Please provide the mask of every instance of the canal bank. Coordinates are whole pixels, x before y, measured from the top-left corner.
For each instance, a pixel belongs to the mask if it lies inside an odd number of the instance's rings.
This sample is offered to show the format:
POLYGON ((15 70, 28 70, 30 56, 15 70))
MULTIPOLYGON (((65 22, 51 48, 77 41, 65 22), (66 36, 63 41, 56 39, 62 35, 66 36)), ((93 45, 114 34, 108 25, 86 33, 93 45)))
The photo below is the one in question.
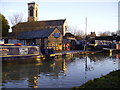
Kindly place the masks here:
POLYGON ((104 53, 109 53, 111 54, 116 53, 120 53, 120 49, 119 48, 115 49, 105 48, 98 50, 94 49, 78 50, 68 50, 54 51, 54 49, 52 48, 48 48, 44 49, 39 47, 41 46, 34 45, 30 45, 32 46, 28 45, 10 44, 4 44, 6 45, 1 45, 0 48, 0 58, 4 59, 3 60, 3 61, 6 60, 16 60, 18 58, 22 59, 33 58, 39 58, 41 59, 53 57, 66 56, 66 55, 73 56, 77 54, 80 55, 85 55, 101 53, 101 52, 104 53))
POLYGON ((56 52, 52 54, 45 54, 47 55, 39 54, 35 54, 21 55, 8 55, 0 56, 0 59, 1 57, 3 61, 6 60, 4 61, 11 60, 17 60, 18 58, 21 59, 28 59, 26 58, 30 59, 33 58, 42 59, 40 60, 54 57, 59 57, 70 56, 83 55, 91 55, 89 54, 93 55, 99 53, 101 53, 101 51, 83 51, 77 50, 73 50, 71 51, 62 51, 56 52))
POLYGON ((52 57, 66 56, 67 55, 73 56, 77 54, 81 55, 92 54, 100 53, 102 51, 89 51, 79 50, 75 50, 59 51, 55 51, 52 49, 40 49, 40 47, 38 46, 27 46, 11 45, 3 45, 5 46, 0 46, 0 58, 1 58, 4 60, 2 61, 7 60, 15 60, 19 58, 20 59, 35 58, 40 58, 40 59, 52 57))
POLYGON ((71 89, 76 90, 83 88, 114 88, 118 89, 119 87, 120 77, 119 79, 120 74, 120 70, 115 71, 111 72, 110 73, 106 75, 96 79, 88 81, 88 82, 79 87, 75 87, 71 89))

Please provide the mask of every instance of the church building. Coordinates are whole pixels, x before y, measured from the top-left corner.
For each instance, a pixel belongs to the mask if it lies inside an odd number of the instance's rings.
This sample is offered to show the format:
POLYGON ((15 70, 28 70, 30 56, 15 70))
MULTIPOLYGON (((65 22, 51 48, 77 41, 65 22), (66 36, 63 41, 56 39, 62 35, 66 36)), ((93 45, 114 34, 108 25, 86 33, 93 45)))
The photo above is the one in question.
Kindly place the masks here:
POLYGON ((50 20, 38 21, 38 4, 34 3, 36 2, 30 2, 32 3, 28 3, 28 21, 26 22, 21 22, 12 27, 12 35, 14 35, 14 39, 15 38, 19 40, 26 40, 26 44, 34 44, 39 45, 43 48, 45 48, 49 46, 54 46, 56 50, 57 47, 57 51, 58 50, 62 48, 63 37, 67 32, 68 34, 68 25, 66 19, 52 20, 50 20))
POLYGON ((15 35, 17 35, 21 33, 22 32, 30 31, 37 30, 45 29, 54 28, 58 28, 64 37, 65 33, 69 32, 68 31, 68 25, 66 19, 52 20, 50 20, 38 21, 38 4, 37 4, 34 2, 30 3, 28 3, 28 22, 23 22, 19 23, 16 25, 12 27, 12 30, 15 35))

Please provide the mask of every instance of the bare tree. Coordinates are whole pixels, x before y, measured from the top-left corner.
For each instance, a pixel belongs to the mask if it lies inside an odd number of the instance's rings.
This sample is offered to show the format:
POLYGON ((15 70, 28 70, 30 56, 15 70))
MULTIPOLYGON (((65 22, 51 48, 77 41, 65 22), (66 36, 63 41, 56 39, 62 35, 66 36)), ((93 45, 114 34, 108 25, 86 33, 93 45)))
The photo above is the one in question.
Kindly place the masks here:
POLYGON ((85 36, 85 32, 84 34, 83 30, 76 30, 76 36, 85 36))
POLYGON ((14 26, 14 25, 18 24, 18 23, 23 21, 23 14, 19 13, 18 13, 14 14, 14 15, 10 17, 11 24, 14 26))
POLYGON ((77 30, 76 35, 78 38, 85 39, 86 35, 84 31, 82 30, 77 30))
POLYGON ((85 34, 83 30, 80 30, 78 29, 74 26, 69 26, 68 28, 69 32, 73 34, 78 38, 84 39, 86 35, 85 34))
POLYGON ((76 35, 77 30, 75 26, 68 26, 68 31, 73 34, 76 35))

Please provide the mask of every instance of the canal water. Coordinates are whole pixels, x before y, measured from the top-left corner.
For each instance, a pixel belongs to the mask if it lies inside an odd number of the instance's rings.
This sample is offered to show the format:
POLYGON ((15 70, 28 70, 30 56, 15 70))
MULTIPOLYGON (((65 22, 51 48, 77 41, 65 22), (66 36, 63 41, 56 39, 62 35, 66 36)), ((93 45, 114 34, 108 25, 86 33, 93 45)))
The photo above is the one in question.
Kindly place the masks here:
POLYGON ((70 88, 78 86, 80 86, 89 80, 93 80, 94 79, 102 76, 107 74, 112 71, 114 71, 120 69, 119 67, 120 61, 120 54, 108 55, 110 54, 105 54, 99 53, 101 54, 91 55, 86 56, 84 55, 69 56, 47 59, 49 60, 40 60, 39 58, 35 59, 21 60, 18 59, 18 61, 10 61, 2 65, 2 88, 70 88))

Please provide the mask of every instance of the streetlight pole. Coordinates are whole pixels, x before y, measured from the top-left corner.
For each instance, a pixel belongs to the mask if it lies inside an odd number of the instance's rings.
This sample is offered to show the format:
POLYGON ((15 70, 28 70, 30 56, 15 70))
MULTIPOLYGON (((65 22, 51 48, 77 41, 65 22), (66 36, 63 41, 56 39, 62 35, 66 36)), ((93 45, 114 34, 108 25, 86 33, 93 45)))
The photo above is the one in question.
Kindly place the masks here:
MULTIPOLYGON (((87 16, 85 19, 85 48, 84 48, 86 52, 87 40, 87 16)), ((85 51, 85 83, 87 79, 87 56, 85 51)))
POLYGON ((85 33, 87 37, 87 16, 86 18, 86 22, 85 33))
POLYGON ((87 39, 86 41, 87 37, 87 16, 85 19, 85 40, 84 51, 86 51, 87 39))

